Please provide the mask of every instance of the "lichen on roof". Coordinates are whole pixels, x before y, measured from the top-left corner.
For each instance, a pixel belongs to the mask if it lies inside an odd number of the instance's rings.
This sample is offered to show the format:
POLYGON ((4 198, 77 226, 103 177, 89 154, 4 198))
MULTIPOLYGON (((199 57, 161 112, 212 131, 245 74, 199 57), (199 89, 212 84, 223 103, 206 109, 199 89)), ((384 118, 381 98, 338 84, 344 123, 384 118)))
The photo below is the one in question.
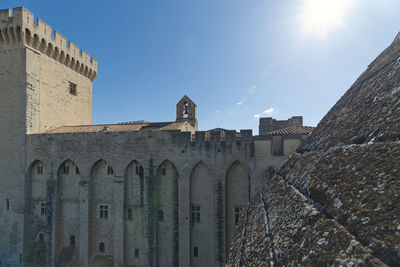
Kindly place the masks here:
POLYGON ((326 115, 298 149, 272 178, 268 180, 261 190, 242 211, 235 239, 229 251, 228 265, 235 266, 399 266, 400 260, 400 75, 400 35, 398 35, 390 46, 380 54, 326 115))

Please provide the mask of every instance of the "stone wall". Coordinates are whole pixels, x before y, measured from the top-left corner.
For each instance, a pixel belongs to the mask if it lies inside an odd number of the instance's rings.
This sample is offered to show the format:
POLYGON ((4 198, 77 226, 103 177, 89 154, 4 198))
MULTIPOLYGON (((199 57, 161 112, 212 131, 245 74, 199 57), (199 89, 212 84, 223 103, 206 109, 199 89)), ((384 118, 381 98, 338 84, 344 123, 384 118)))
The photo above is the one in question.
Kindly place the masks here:
MULTIPOLYGON (((178 262, 183 266, 223 265, 225 261, 225 248, 232 238, 237 219, 238 211, 267 179, 269 170, 280 166, 284 158, 265 155, 261 160, 254 156, 261 153, 254 145, 254 137, 244 134, 242 139, 230 138, 206 141, 202 132, 197 132, 197 140, 191 140, 191 132, 169 131, 51 134, 27 135, 27 168, 31 167, 29 173, 34 172, 38 161, 43 165, 43 174, 27 179, 27 187, 31 188, 31 210, 26 227, 32 238, 45 232, 45 240, 56 240, 47 244, 48 249, 45 259, 55 262, 67 259, 85 264, 95 261, 110 261, 116 266, 151 265, 157 264, 167 266, 178 262), (39 209, 40 201, 54 207, 53 213, 36 217, 35 212, 39 209), (108 218, 99 218, 100 205, 108 205, 108 218), (200 207, 200 220, 192 213, 192 207, 200 207), (45 185, 54 184, 55 191, 50 195, 45 185), (99 246, 102 241, 105 245, 105 253, 99 252, 99 246), (75 248, 71 248, 71 235, 76 238, 75 248), (198 257, 193 254, 196 246, 198 257), (69 166, 67 175, 64 166, 69 166), (132 185, 127 182, 133 178, 132 185)), ((262 147, 263 140, 258 140, 258 147, 262 147)), ((34 247, 36 243, 30 242, 29 247, 34 247)), ((218 134, 212 133, 211 137, 216 138, 218 134)), ((264 140, 266 145, 271 140, 264 140)))
POLYGON ((26 127, 25 120, 26 116, 25 73, 25 68, 26 54, 23 45, 12 45, 0 44, 0 90, 2 94, 0 98, 0 166, 1 170, 0 183, 0 227, 3 231, 0 231, 0 262, 7 263, 19 264, 22 260, 23 223, 24 205, 24 180, 25 158, 25 139, 26 127))

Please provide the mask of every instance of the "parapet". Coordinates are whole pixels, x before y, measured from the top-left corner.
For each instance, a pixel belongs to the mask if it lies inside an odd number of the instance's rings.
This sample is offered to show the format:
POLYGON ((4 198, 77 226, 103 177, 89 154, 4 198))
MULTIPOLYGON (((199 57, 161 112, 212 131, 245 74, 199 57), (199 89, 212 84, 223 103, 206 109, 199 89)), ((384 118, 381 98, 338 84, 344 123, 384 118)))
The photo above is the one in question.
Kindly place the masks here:
POLYGON ((11 13, 11 9, 0 10, 0 46, 15 43, 22 43, 48 56, 72 69, 88 78, 92 81, 97 77, 97 61, 84 51, 74 44, 66 39, 65 37, 53 29, 39 18, 38 17, 35 23, 33 14, 23 7, 17 7, 11 13))

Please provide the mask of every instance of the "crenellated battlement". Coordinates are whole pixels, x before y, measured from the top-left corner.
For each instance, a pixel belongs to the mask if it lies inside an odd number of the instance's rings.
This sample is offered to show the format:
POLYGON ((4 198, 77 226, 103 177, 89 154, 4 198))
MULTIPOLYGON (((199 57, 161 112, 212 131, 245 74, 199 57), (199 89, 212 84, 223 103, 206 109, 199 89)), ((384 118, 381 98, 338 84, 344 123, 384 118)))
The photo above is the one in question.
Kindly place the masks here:
POLYGON ((24 44, 48 56, 70 68, 93 81, 97 75, 97 68, 98 62, 92 57, 73 43, 67 40, 66 37, 55 31, 47 24, 39 18, 35 19, 33 13, 23 7, 19 7, 12 10, 10 9, 0 10, 0 47, 6 45, 18 43, 24 44))

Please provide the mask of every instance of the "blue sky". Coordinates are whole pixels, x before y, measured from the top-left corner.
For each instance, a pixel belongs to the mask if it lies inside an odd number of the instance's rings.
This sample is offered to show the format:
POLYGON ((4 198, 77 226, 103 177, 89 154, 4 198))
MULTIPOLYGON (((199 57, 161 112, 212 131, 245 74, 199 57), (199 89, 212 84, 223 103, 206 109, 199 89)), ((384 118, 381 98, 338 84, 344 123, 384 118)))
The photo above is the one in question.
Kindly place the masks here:
MULTIPOLYGON (((24 6, 99 61, 98 78, 94 81, 93 100, 93 123, 98 124, 138 120, 157 121, 170 121, 175 119, 175 105, 185 93, 198 105, 199 128, 203 130, 218 127, 233 129, 252 129, 257 133, 259 116, 272 116, 278 119, 286 119, 294 115, 303 115, 305 124, 315 126, 380 52, 389 45, 400 29, 400 0, 349 0, 351 4, 345 4, 332 19, 334 23, 321 33, 319 20, 328 16, 321 11, 315 20, 305 20, 307 2, 316 0, 217 0, 154 0, 98 1, 1 0, 0 9, 24 6)), ((347 0, 329 0, 334 2, 347 0)))

